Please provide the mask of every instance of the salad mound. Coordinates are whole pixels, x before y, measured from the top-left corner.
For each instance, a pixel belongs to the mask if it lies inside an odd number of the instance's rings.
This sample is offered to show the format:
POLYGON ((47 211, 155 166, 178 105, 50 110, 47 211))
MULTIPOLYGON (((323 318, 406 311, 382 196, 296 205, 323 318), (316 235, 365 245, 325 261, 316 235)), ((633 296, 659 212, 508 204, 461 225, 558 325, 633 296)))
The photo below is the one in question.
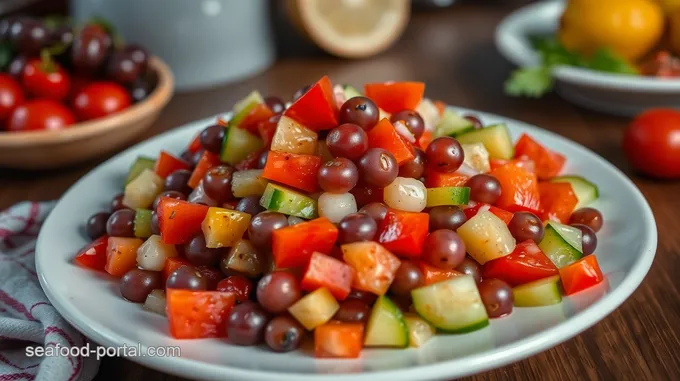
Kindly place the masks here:
POLYGON ((364 95, 351 86, 333 86, 328 76, 298 92, 289 108, 277 97, 264 97, 256 90, 235 105, 230 118, 220 119, 199 133, 179 156, 162 150, 156 158, 141 156, 131 165, 122 193, 113 198, 110 212, 98 212, 87 220, 86 231, 92 241, 74 256, 75 265, 106 273, 118 280, 122 297, 168 319, 169 334, 176 339, 227 338, 232 345, 266 345, 276 352, 296 350, 312 331, 316 357, 357 358, 364 347, 419 347, 439 332, 459 334, 485 328, 490 320, 511 314, 514 308, 548 305, 604 281, 594 252, 603 220, 600 212, 587 206, 598 198, 598 188, 582 176, 561 174, 567 159, 525 134, 514 143, 505 124, 484 125, 477 116, 460 114, 443 103, 424 98, 425 84, 414 81, 365 84, 364 95))

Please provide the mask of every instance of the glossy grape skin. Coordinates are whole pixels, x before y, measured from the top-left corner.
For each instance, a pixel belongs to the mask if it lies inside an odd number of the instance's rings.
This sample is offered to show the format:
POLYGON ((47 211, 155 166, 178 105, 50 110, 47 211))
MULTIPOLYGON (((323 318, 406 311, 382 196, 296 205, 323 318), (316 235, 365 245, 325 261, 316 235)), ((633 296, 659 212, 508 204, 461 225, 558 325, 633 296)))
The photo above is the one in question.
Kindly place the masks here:
POLYGON ((274 96, 269 96, 264 99, 266 104, 269 108, 274 114, 278 114, 282 113, 285 109, 285 104, 281 98, 274 96))
POLYGON ((386 205, 382 203, 377 202, 373 202, 366 205, 362 207, 359 211, 359 213, 363 213, 368 215, 376 221, 376 224, 380 224, 386 216, 388 209, 386 205))
POLYGON ((338 228, 339 232, 338 239, 338 243, 345 244, 356 242, 373 240, 377 232, 377 223, 372 217, 364 213, 353 213, 344 217, 340 222, 338 228))
POLYGON ((155 289, 162 289, 162 278, 160 272, 144 270, 134 268, 126 273, 120 280, 120 290, 122 297, 131 302, 138 303, 144 303, 148 295, 155 289))
POLYGON ((223 248, 207 248, 205 239, 203 234, 201 232, 184 245, 184 252, 187 260, 196 266, 213 266, 217 265, 220 259, 226 254, 226 250, 223 248))
POLYGON ((383 188, 392 183, 398 177, 399 168, 395 157, 389 152, 380 148, 371 148, 360 158, 358 165, 362 180, 366 183, 375 186, 383 188))
POLYGON ((428 213, 429 215, 429 230, 432 231, 443 229, 456 230, 466 222, 467 218, 463 210, 459 206, 444 205, 442 206, 436 206, 431 208, 428 213))
POLYGON ((111 212, 113 212, 124 209, 131 209, 123 204, 124 193, 120 193, 115 196, 114 197, 111 202, 111 212))
POLYGON ((310 85, 305 85, 296 91, 293 96, 293 101, 295 101, 302 97, 312 86, 310 85))
POLYGON ((468 275, 472 276, 478 284, 482 281, 481 270, 480 266, 475 260, 468 256, 466 256, 463 260, 455 269, 455 270, 468 275))
MULTIPOLYGON (((138 77, 135 81, 130 88, 130 93, 133 100, 136 103, 140 102, 147 98, 154 90, 156 86, 158 81, 157 76, 154 72, 149 72, 138 77)), ((191 160, 184 159, 190 163, 191 160)))
POLYGON ((514 296, 513 295, 512 288, 505 282, 498 279, 485 279, 477 286, 483 303, 487 311, 489 318, 498 318, 511 313, 513 309, 514 296))
POLYGON ((134 237, 134 225, 135 211, 130 209, 122 209, 112 213, 107 222, 106 227, 107 234, 112 237, 134 237))
POLYGON ((350 123, 356 124, 366 131, 370 130, 378 123, 380 112, 377 106, 371 99, 361 96, 348 99, 340 108, 339 113, 339 124, 350 123))
POLYGON ((319 168, 317 179, 319 185, 324 191, 332 193, 347 193, 357 185, 359 178, 359 173, 357 167, 351 160, 342 157, 338 157, 325 163, 319 168))
POLYGON ((159 194, 154 201, 152 205, 152 210, 156 210, 161 199, 165 197, 166 198, 170 198, 178 200, 186 200, 187 196, 183 193, 177 191, 171 190, 166 190, 159 194))
POLYGON ((252 301, 247 301, 232 308, 228 315, 227 322, 227 336, 230 342, 237 345, 250 346, 258 344, 263 340, 265 327, 269 321, 269 316, 262 308, 252 301))
POLYGON ((255 216, 266 210, 259 203, 261 196, 246 196, 239 201, 235 208, 235 210, 255 216))
POLYGON ((417 148, 413 151, 415 151, 415 158, 403 164, 399 168, 399 177, 419 179, 423 176, 425 170, 426 164, 426 155, 421 149, 417 148))
POLYGON ((371 311, 370 306, 363 301, 359 299, 350 298, 340 303, 340 307, 332 319, 335 320, 351 323, 362 323, 367 321, 371 311))
POLYGON ((169 276, 166 282, 166 288, 175 289, 184 289, 194 291, 203 291, 208 289, 208 281, 199 271, 191 266, 184 265, 172 272, 169 276))
POLYGON ((537 243, 541 242, 545 231, 544 226, 539 217, 529 212, 516 212, 508 225, 508 229, 517 242, 522 242, 528 240, 532 240, 537 243))
POLYGON ((132 85, 141 74, 141 67, 133 59, 131 53, 124 51, 114 52, 108 61, 107 68, 107 76, 111 79, 123 85, 132 85))
POLYGON ((376 301, 377 297, 376 295, 370 292, 358 290, 353 289, 347 297, 346 300, 353 299, 357 299, 362 301, 368 305, 372 305, 376 301))
POLYGON ((411 261, 407 260, 403 260, 398 268, 393 281, 390 287, 390 291, 394 294, 400 296, 409 296, 411 291, 416 288, 424 286, 425 282, 424 276, 418 265, 411 261))
POLYGON ((272 244, 271 240, 273 231, 284 227, 288 226, 288 220, 286 216, 280 213, 267 211, 260 213, 253 218, 252 217, 248 230, 249 237, 252 243, 257 247, 263 249, 270 249, 272 244))
POLYGON ((53 29, 50 33, 50 42, 53 44, 58 44, 65 47, 70 47, 73 41, 74 37, 73 28, 67 25, 62 25, 53 29))
POLYGON ((109 218, 111 214, 104 212, 100 212, 93 215, 87 220, 86 227, 86 234, 92 241, 107 233, 107 223, 109 218))
POLYGON ((129 44, 125 46, 124 51, 129 54, 131 58, 139 67, 140 72, 146 72, 148 65, 149 55, 148 51, 144 48, 138 45, 133 44, 129 44))
POLYGON ((13 46, 23 55, 30 57, 34 57, 39 55, 42 48, 49 44, 50 36, 49 32, 42 22, 38 20, 30 18, 21 18, 14 21, 11 26, 9 32, 9 39, 13 46))
POLYGON ((267 325, 264 334, 265 341, 271 350, 281 353, 291 351, 299 348, 305 333, 305 331, 301 325, 293 318, 286 315, 274 317, 267 325))
POLYGON ((233 198, 232 187, 232 176, 235 171, 233 167, 225 165, 221 165, 212 168, 206 173, 203 179, 203 187, 207 196, 219 203, 225 202, 233 198))
POLYGON ((436 171, 447 173, 452 173, 459 169, 464 160, 464 152, 461 145, 456 139, 449 137, 440 137, 433 140, 428 146, 426 150, 427 161, 428 167, 436 171))
POLYGON ((199 136, 199 140, 202 147, 206 150, 215 154, 220 154, 222 147, 223 142, 225 135, 225 128, 219 125, 212 125, 202 130, 199 136))
POLYGON ((106 61, 109 56, 112 45, 112 39, 100 26, 94 25, 87 25, 81 30, 79 34, 75 36, 72 49, 72 61, 77 70, 88 72, 93 72, 100 68, 106 61))
POLYGON ((432 232, 427 237, 424 244, 423 253, 423 259, 432 265, 439 268, 446 269, 453 269, 463 262, 466 254, 465 244, 455 231, 445 229, 441 229, 432 232))
POLYGON ((186 169, 181 169, 173 172, 169 174, 166 178, 164 182, 164 190, 169 191, 176 191, 187 195, 191 193, 192 189, 188 186, 188 182, 191 177, 192 172, 186 169))
POLYGON ((368 142, 368 137, 365 131, 358 125, 350 123, 345 123, 331 130, 326 137, 326 143, 331 154, 336 157, 342 157, 354 161, 359 159, 365 154, 369 147, 368 142))
POLYGON ((265 150, 260 155, 258 159, 257 168, 258 169, 264 169, 264 168, 266 165, 267 160, 269 151, 265 150))
POLYGON ((22 55, 18 55, 11 61, 7 69, 8 74, 17 79, 21 79, 23 73, 28 61, 27 57, 22 55))
POLYGON ((192 155, 191 163, 193 167, 196 167, 203 155, 205 151, 202 147, 201 149, 200 149, 194 153, 192 155))
POLYGON ((0 42, 4 42, 9 38, 10 32, 11 27, 15 20, 15 18, 13 17, 5 17, 1 19, 0 20, 0 42))
POLYGON ((252 281, 246 277, 242 275, 231 275, 226 278, 221 280, 217 285, 216 290, 223 292, 231 292, 235 295, 237 303, 241 303, 245 302, 250 299, 254 286, 252 281))
POLYGON ((580 229, 582 233, 582 247, 584 255, 589 255, 594 253, 597 247, 597 238, 596 234, 589 226, 582 224, 571 224, 571 226, 580 229))
POLYGON ((425 130, 425 124, 422 118, 419 113, 413 110, 402 110, 392 115, 390 119, 392 123, 396 123, 398 121, 402 121, 407 127, 415 137, 417 141, 423 134, 425 130))
POLYGON ((464 115, 463 118, 473 123, 474 128, 477 129, 483 128, 483 125, 480 119, 477 117, 473 115, 464 115))
POLYGON ((262 277, 258 283, 256 293, 258 302, 266 310, 272 313, 279 313, 283 312, 301 298, 302 294, 298 280, 293 274, 283 271, 274 271, 262 277))
POLYGON ((470 188, 470 200, 488 204, 495 204, 501 195, 501 186, 499 181, 494 176, 485 174, 477 174, 466 181, 465 186, 470 188))
POLYGON ((587 226, 591 228, 594 232, 598 232, 601 230, 603 223, 603 218, 602 214, 599 210, 592 208, 588 207, 584 207, 577 210, 573 212, 568 223, 573 224, 582 224, 587 226))
POLYGON ((157 213, 154 211, 152 211, 151 226, 151 230, 152 234, 156 235, 160 235, 160 227, 157 213))

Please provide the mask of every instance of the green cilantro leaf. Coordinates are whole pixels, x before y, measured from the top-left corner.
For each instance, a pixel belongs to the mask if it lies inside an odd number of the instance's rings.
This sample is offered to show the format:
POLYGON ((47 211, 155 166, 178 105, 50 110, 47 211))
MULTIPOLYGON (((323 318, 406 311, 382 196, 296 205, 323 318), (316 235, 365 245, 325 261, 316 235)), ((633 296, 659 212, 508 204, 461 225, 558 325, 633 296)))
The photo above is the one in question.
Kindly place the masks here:
POLYGON ((519 69, 513 72, 509 80, 505 84, 505 91, 508 95, 515 96, 523 96, 537 98, 543 95, 552 89, 553 81, 550 68, 543 66, 519 69))
POLYGON ((600 49, 593 54, 588 63, 587 67, 591 69, 606 72, 624 74, 639 74, 638 70, 627 62, 627 61, 619 56, 609 49, 600 49))

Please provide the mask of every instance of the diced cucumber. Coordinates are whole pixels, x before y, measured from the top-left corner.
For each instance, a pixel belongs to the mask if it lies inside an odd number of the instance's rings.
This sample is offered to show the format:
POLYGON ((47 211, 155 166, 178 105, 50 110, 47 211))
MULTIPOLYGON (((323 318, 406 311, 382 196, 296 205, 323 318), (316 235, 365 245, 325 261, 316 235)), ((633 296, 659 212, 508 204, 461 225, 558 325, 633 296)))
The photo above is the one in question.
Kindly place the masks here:
POLYGON ((462 144, 483 143, 489 153, 491 159, 503 159, 508 160, 512 158, 514 154, 514 146, 506 125, 501 123, 489 126, 484 128, 471 131, 457 136, 457 140, 462 144))
POLYGON ((154 170, 155 164, 155 160, 151 158, 143 156, 139 156, 130 168, 125 183, 126 185, 132 181, 140 174, 146 169, 154 170))
POLYGON ((354 97, 363 96, 363 94, 357 90, 357 89, 350 85, 344 85, 343 88, 346 101, 354 97))
POLYGON ((456 137, 460 135, 475 130, 474 124, 451 109, 447 108, 444 112, 439 122, 436 127, 435 133, 435 137, 440 137, 445 136, 456 137))
POLYGON ((133 227, 134 227, 134 233, 135 237, 142 238, 149 238, 152 234, 151 224, 152 216, 152 211, 147 209, 136 209, 133 227))
POLYGON ((409 331, 401 310, 387 297, 383 295, 378 298, 374 305, 366 327, 366 333, 364 342, 365 346, 392 347, 397 347, 401 348, 409 346, 409 331))
POLYGON ((427 188, 427 208, 442 205, 468 205, 470 194, 470 187, 439 187, 437 188, 427 188))
POLYGON ((229 123, 230 125, 235 126, 239 126, 240 124, 246 117, 254 107, 265 102, 261 94, 257 90, 253 91, 247 96, 235 104, 235 105, 232 111, 233 115, 229 123))
POLYGON ((482 143, 476 143, 472 144, 461 144, 464 152, 464 163, 481 173, 488 173, 490 169, 489 153, 485 147, 482 143))
POLYGON ((543 239, 539 244, 539 248, 549 257, 556 267, 561 268, 570 264, 576 261, 582 257, 582 233, 580 229, 558 223, 550 220, 546 225, 543 239))
POLYGON ((514 305, 518 307, 533 307, 550 305, 560 303, 562 299, 560 288, 560 279, 559 275, 553 276, 528 283, 513 288, 514 305))
POLYGON ((423 319, 415 314, 411 313, 405 313, 404 318, 409 331, 409 345, 412 347, 419 347, 433 337, 436 332, 435 328, 423 319))
POLYGON ((227 127, 226 129, 220 160, 224 162, 234 165, 245 159, 250 153, 260 150, 264 147, 263 141, 258 137, 243 129, 235 127, 227 127))
POLYGON ((473 276, 463 275, 427 286, 415 289, 411 291, 414 306, 416 311, 421 317, 440 330, 451 333, 461 333, 473 331, 488 326, 488 316, 473 276))
POLYGON ((317 201, 301 193, 285 187, 271 183, 268 183, 266 189, 260 200, 260 205, 269 210, 278 212, 283 214, 296 216, 301 218, 312 219, 318 217, 317 206, 317 201))
POLYGON ((578 202, 575 209, 578 209, 586 206, 596 200, 599 196, 599 190, 597 186, 583 177, 574 175, 566 175, 553 178, 550 182, 566 182, 570 183, 575 194, 577 196, 578 202))

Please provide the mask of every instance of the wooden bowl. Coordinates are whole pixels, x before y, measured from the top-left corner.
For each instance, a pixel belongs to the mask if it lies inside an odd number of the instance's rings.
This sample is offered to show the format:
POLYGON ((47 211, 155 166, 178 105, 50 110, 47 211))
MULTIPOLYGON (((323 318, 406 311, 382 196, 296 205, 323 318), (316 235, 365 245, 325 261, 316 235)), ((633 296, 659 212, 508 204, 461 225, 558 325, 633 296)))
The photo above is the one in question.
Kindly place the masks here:
POLYGON ((160 112, 173 95, 174 79, 169 67, 158 58, 152 57, 149 62, 149 67, 157 73, 158 81, 156 88, 145 100, 115 114, 102 118, 76 124, 62 130, 54 131, 0 132, 0 167, 19 169, 51 169, 71 165, 109 153, 118 149, 140 134, 156 120, 160 112))

